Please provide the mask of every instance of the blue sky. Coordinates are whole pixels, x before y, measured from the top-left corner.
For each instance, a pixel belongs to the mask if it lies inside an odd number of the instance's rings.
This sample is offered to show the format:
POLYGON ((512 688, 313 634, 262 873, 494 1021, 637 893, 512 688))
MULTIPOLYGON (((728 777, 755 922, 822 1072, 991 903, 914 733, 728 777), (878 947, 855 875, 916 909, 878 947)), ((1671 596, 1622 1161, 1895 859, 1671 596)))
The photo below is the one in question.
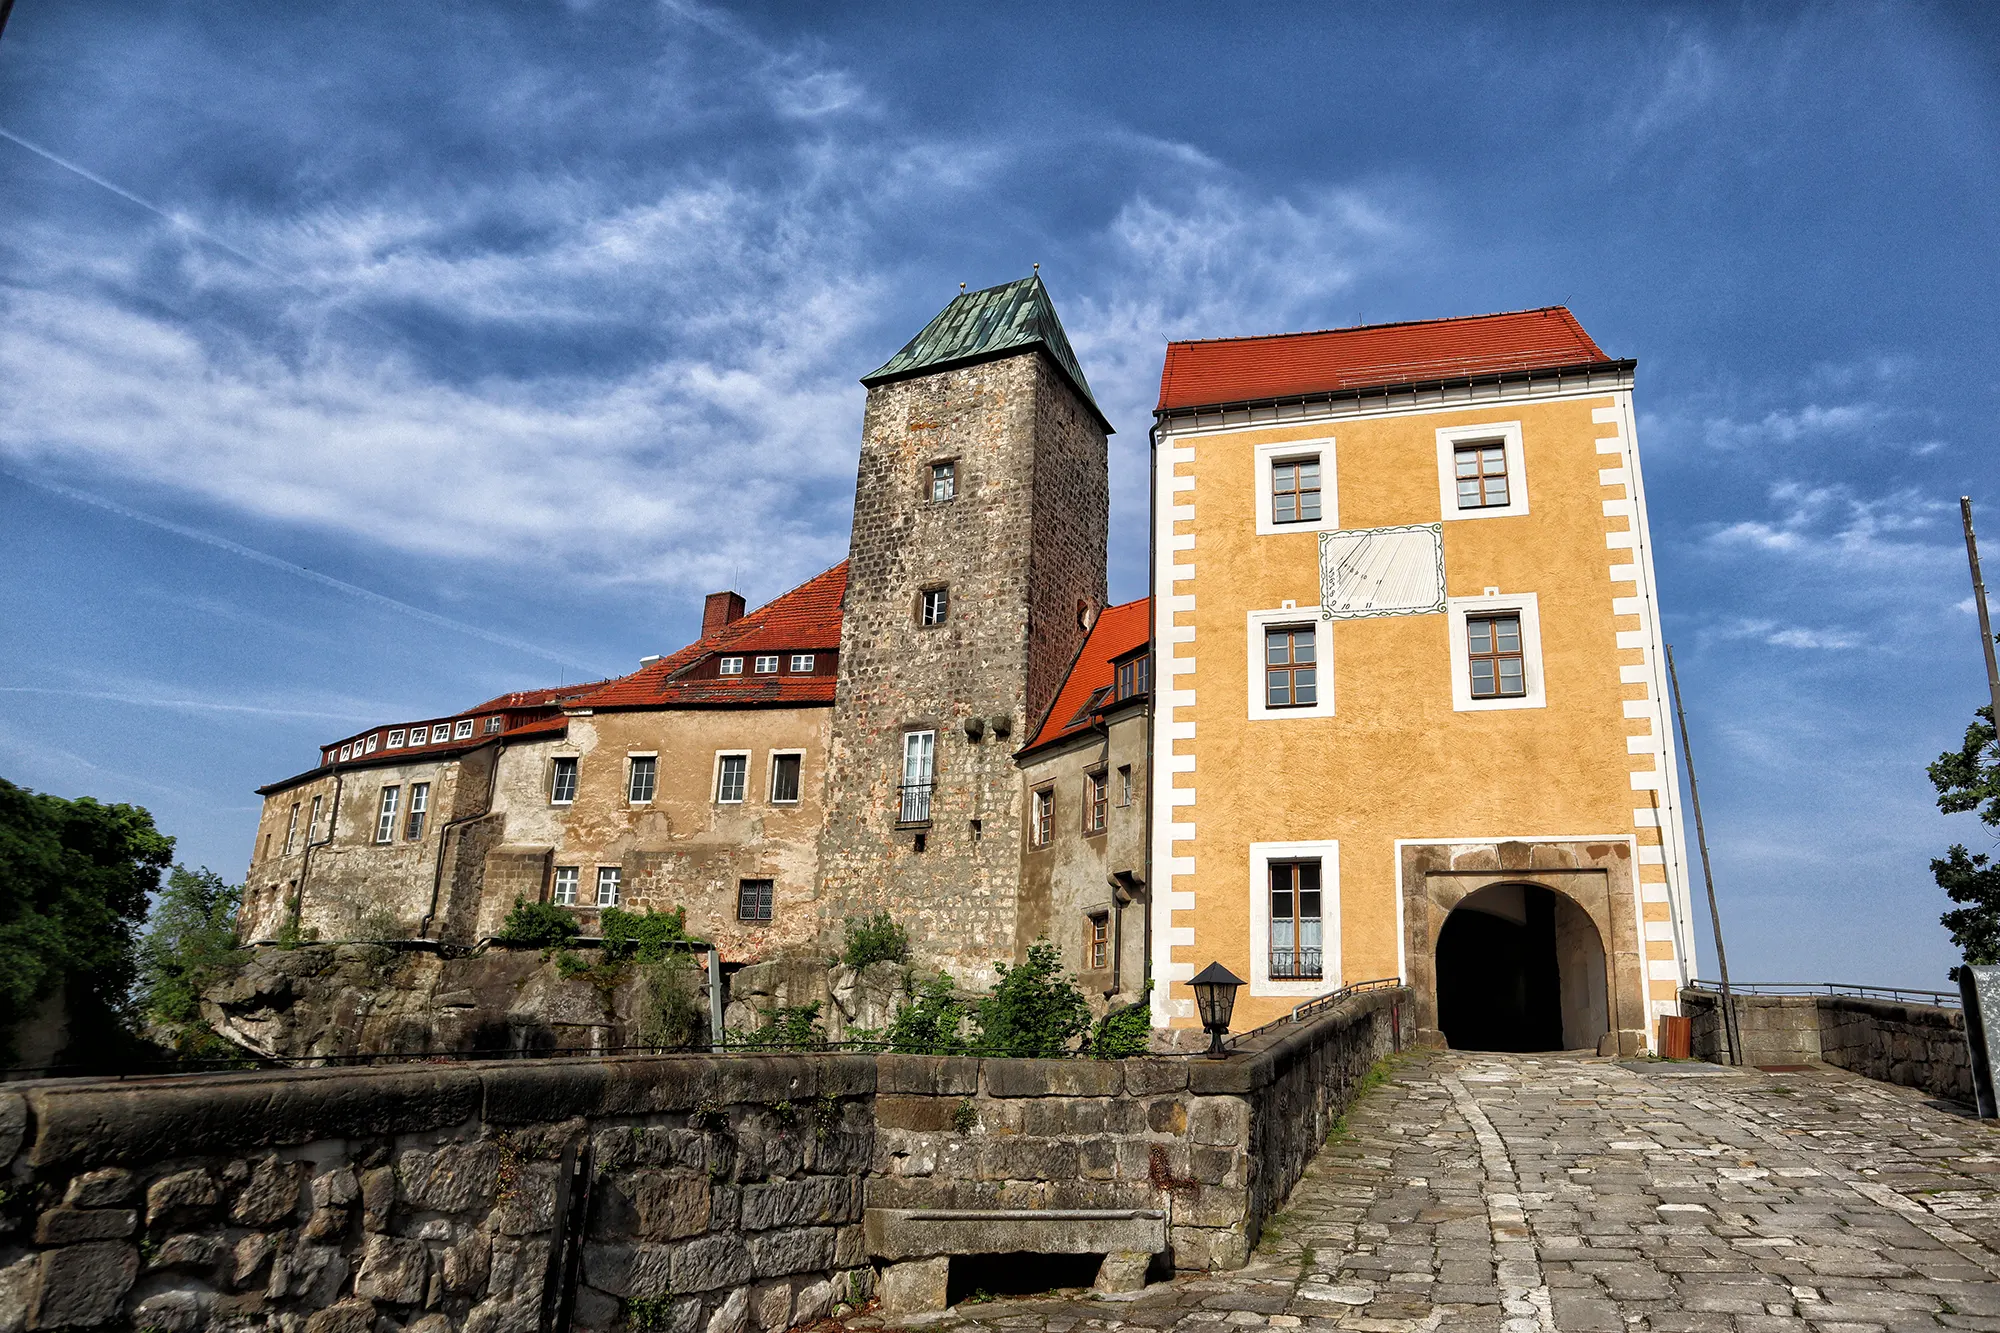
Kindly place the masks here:
POLYGON ((1951 959, 1926 861, 1954 839, 1989 848, 1975 822, 1937 815, 1923 770, 1984 697, 1955 497, 1973 493, 2000 573, 1995 253, 2000 253, 2000 24, 1978 10, 1892 6, 1146 6, 546 4, 253 5, 20 1, 0 46, 0 683, 0 775, 38 789, 145 803, 191 861, 242 873, 262 783, 311 765, 317 743, 366 724, 461 708, 502 690, 621 672, 694 636, 702 593, 730 585, 761 602, 844 556, 864 373, 887 358, 958 289, 1017 278, 1039 261, 1114 436, 1113 595, 1143 594, 1145 437, 1164 341, 1569 303, 1608 352, 1640 361, 1637 400, 1666 620, 1686 686, 1736 975, 1938 985, 1951 959))

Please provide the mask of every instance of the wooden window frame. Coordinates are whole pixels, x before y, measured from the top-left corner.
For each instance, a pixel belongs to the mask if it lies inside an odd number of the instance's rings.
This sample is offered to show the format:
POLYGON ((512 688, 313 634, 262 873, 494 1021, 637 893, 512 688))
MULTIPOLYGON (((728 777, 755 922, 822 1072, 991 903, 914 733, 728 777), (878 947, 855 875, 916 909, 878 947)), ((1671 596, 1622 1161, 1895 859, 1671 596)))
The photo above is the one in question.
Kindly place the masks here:
POLYGON ((404 818, 404 841, 416 841, 422 838, 427 820, 430 782, 411 783, 409 803, 404 818))
POLYGON ((656 755, 635 754, 628 756, 627 797, 629 805, 650 805, 654 800, 657 792, 658 772, 658 760, 656 755), (643 795, 641 795, 640 776, 642 772, 646 775, 643 795))
POLYGON ((767 877, 739 879, 736 914, 739 921, 760 924, 772 922, 775 915, 775 879, 767 877))
POLYGON ((551 756, 548 790, 550 806, 568 806, 574 804, 580 782, 580 756, 551 756), (569 773, 568 795, 563 796, 561 780, 565 771, 569 773))
POLYGON ((1272 711, 1285 711, 1315 708, 1319 702, 1320 667, 1316 626, 1308 624, 1275 624, 1262 626, 1263 652, 1263 706, 1272 711), (1286 660, 1275 664, 1271 657, 1271 645, 1276 636, 1285 636, 1286 660), (1284 677, 1287 695, 1286 702, 1273 702, 1271 684, 1280 675, 1284 677), (1311 672, 1312 680, 1307 687, 1312 693, 1311 699, 1301 699, 1298 677, 1301 672, 1311 672), (1312 657, 1303 661, 1298 658, 1297 649, 1301 636, 1309 647, 1312 657))
POLYGON ((382 787, 378 799, 378 820, 374 840, 376 845, 385 845, 393 842, 399 813, 401 791, 400 784, 389 784, 382 787))
POLYGON ((1497 611, 1469 613, 1465 616, 1467 682, 1469 697, 1476 701, 1525 698, 1529 694, 1524 620, 1519 611, 1497 611), (1517 664, 1518 688, 1511 690, 1502 689, 1502 664, 1509 661, 1517 664), (1499 628, 1502 622, 1512 622, 1515 646, 1512 651, 1501 650, 1499 628), (1482 693, 1479 686, 1478 666, 1481 662, 1491 664, 1493 689, 1482 693), (1476 626, 1485 625, 1488 652, 1477 651, 1476 626))
POLYGON ((1087 918, 1089 928, 1086 938, 1086 960, 1090 971, 1107 971, 1110 963, 1110 918, 1108 912, 1092 912, 1087 918))
POLYGON ((569 907, 576 907, 580 892, 580 866, 555 866, 553 870, 551 881, 550 900, 554 904, 569 907), (568 897, 563 896, 565 885, 568 891, 568 897), (569 876, 566 882, 564 877, 566 871, 569 876))
POLYGON ((1035 789, 1031 794, 1030 829, 1030 846, 1037 848, 1046 848, 1052 844, 1054 828, 1054 785, 1047 785, 1035 789))
POLYGON ((1315 524, 1321 521, 1323 478, 1319 454, 1313 452, 1269 459, 1271 500, 1270 520, 1274 527, 1290 529, 1297 526, 1315 524), (1293 469, 1290 489, 1282 489, 1280 472, 1285 469, 1293 469), (1313 470, 1313 485, 1306 487, 1300 470, 1307 467, 1313 470), (1282 512, 1286 498, 1292 501, 1292 517, 1284 517, 1282 512), (1308 496, 1313 513, 1304 514, 1308 496))
POLYGON ((920 628, 935 628, 944 624, 948 620, 950 611, 950 595, 948 586, 941 585, 921 589, 919 593, 917 619, 920 628), (932 614, 935 607, 935 618, 932 614))
POLYGON ((1271 929, 1270 975, 1273 980, 1292 981, 1319 981, 1325 977, 1324 884, 1323 862, 1317 857, 1272 858, 1266 865, 1266 910, 1271 929), (1287 951, 1291 956, 1291 970, 1280 972, 1278 966, 1280 947, 1276 942, 1278 925, 1281 920, 1290 921, 1292 945, 1287 951), (1307 948, 1302 942, 1306 920, 1318 925, 1320 943, 1311 950, 1318 958, 1309 965, 1304 958, 1307 948), (1277 901, 1281 892, 1289 899, 1289 916, 1281 917, 1277 901), (1318 910, 1309 915, 1304 912, 1304 898, 1310 892, 1318 910), (1312 887, 1305 887, 1305 869, 1311 869, 1312 887), (1281 890, 1278 881, 1282 874, 1288 881, 1281 890))
POLYGON ((622 887, 622 866, 598 866, 593 905, 599 909, 621 907, 623 902, 622 887), (607 883, 611 889, 611 899, 606 901, 604 893, 607 883))
POLYGON ((1487 440, 1455 441, 1452 446, 1452 480, 1457 508, 1466 511, 1507 507, 1511 504, 1513 485, 1508 466, 1506 441, 1503 437, 1487 440), (1464 498, 1464 484, 1467 480, 1474 482, 1478 496, 1477 503, 1467 504, 1464 498), (1488 454, 1498 454, 1498 471, 1487 471, 1488 454), (1466 455, 1473 455, 1474 470, 1469 476, 1463 469, 1463 461, 1466 455), (1489 482, 1498 482, 1500 498, 1490 498, 1489 482))
POLYGON ((928 465, 926 495, 930 503, 947 503, 957 498, 956 458, 934 460, 928 465), (944 483, 945 494, 938 494, 940 480, 944 483))
POLYGON ((713 802, 718 805, 748 805, 749 777, 751 754, 747 751, 723 751, 716 754, 714 782, 712 789, 713 802), (741 783, 735 799, 728 799, 725 795, 725 774, 730 760, 740 761, 742 765, 741 783))
POLYGON ((769 756, 769 789, 768 800, 773 805, 796 805, 803 801, 803 762, 804 752, 800 750, 773 750, 769 756), (795 793, 788 798, 778 796, 778 781, 780 770, 787 759, 795 763, 795 793))
POLYGON ((1102 768, 1085 774, 1085 797, 1083 813, 1083 831, 1088 837, 1104 834, 1108 828, 1109 790, 1108 772, 1102 768))

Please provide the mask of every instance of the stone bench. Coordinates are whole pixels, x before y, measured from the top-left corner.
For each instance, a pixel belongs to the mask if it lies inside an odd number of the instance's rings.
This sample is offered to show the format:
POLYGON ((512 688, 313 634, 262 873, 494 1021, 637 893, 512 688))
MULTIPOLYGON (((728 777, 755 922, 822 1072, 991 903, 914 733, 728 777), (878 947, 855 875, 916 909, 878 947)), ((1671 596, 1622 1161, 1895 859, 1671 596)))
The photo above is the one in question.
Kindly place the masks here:
POLYGON ((1103 1254, 1095 1287, 1104 1293, 1139 1290, 1155 1257, 1168 1249, 1166 1212, 1159 1209, 908 1209, 868 1208, 863 1217, 868 1256, 883 1264, 880 1294, 885 1312, 902 1313, 945 1309, 950 1256, 1013 1254, 1103 1254))

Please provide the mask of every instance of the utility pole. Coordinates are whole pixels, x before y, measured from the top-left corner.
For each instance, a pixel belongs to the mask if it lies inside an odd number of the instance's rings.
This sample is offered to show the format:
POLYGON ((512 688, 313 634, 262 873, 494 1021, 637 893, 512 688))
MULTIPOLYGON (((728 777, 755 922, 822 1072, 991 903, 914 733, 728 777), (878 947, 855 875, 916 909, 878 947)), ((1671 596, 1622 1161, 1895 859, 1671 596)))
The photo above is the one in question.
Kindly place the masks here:
POLYGON ((9 17, 14 4, 14 0, 0 0, 0 35, 3 35, 9 17))
POLYGON ((1700 807, 1697 783, 1682 695, 1678 682, 1671 644, 1666 646, 1667 662, 1689 781, 1690 804, 1694 813, 1715 942, 1722 995, 1722 1014, 1723 1038, 1729 1048, 1729 1064, 1741 1065, 1740 1029, 1737 1025, 1709 853, 1700 807))
POLYGON ((1985 588, 1982 579, 1973 526, 1970 496, 1961 496, 1961 512, 1977 614, 1988 679, 1990 701, 1996 728, 2000 728, 2000 667, 1996 667, 1995 642, 1991 626, 1985 588))

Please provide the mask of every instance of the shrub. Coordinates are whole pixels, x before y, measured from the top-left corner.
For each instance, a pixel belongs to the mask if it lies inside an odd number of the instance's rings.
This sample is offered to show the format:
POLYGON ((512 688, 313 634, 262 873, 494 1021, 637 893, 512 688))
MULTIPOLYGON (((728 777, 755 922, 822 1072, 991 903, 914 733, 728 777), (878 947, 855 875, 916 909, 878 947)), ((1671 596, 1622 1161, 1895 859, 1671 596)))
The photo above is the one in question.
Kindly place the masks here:
POLYGON ((686 950, 668 950, 656 961, 641 963, 642 990, 639 1038, 643 1045, 671 1048, 706 1047, 708 1032, 708 1011, 703 977, 686 950))
POLYGON ((846 940, 842 960, 847 966, 858 969, 877 962, 907 962, 909 955, 909 942, 906 930, 893 921, 885 910, 868 917, 846 919, 846 940))
POLYGON ((891 1051, 909 1054, 948 1055, 961 1052, 965 1045, 961 1032, 967 1015, 966 1006, 959 1000, 951 976, 941 972, 922 986, 912 1001, 900 1009, 888 1029, 887 1038, 891 1051))
POLYGON ((1112 1059, 1143 1055, 1148 1052, 1151 1027, 1149 996, 1151 985, 1150 980, 1136 1003, 1109 1010, 1099 1022, 1086 1045, 1090 1054, 1096 1059, 1112 1059))
POLYGON ((600 914, 600 929, 605 955, 609 958, 635 957, 640 963, 657 963, 678 950, 673 947, 691 940, 685 929, 685 909, 680 907, 666 913, 658 913, 649 906, 643 914, 630 912, 617 908, 607 908, 600 914))
POLYGON ((517 897, 496 938, 510 944, 548 948, 566 945, 580 935, 580 928, 573 913, 558 905, 541 902, 528 903, 517 897))
POLYGON ((405 933, 395 914, 385 909, 378 908, 359 915, 354 930, 355 941, 380 941, 403 938, 405 933))
POLYGON ((744 1044, 755 1049, 780 1050, 806 1050, 823 1049, 826 1044, 825 1033, 819 1019, 821 1004, 816 1001, 803 1006, 780 1007, 758 1028, 744 1037, 744 1044))
POLYGON ((562 980, 568 980, 590 971, 593 965, 579 954, 568 949, 559 949, 555 955, 555 962, 558 975, 562 980))
POLYGON ((996 964, 1001 976, 992 993, 979 1002, 977 1014, 980 1032, 976 1046, 978 1054, 1011 1057, 1052 1058, 1067 1055, 1070 1045, 1090 1028, 1088 1003, 1069 978, 1061 973, 1061 958, 1055 946, 1042 939, 1029 947, 1027 961, 1015 966, 996 964))

